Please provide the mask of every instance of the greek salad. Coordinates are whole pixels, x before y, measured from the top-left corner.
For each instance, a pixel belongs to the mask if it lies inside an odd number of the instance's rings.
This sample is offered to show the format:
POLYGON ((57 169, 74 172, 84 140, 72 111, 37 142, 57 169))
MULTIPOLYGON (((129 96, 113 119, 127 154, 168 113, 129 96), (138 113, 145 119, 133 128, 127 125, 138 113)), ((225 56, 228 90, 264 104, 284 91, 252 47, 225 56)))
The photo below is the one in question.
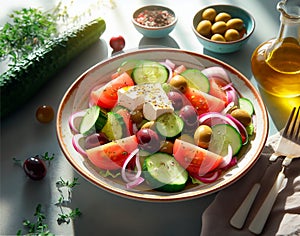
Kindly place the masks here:
POLYGON ((189 68, 182 64, 177 65, 168 59, 162 62, 147 60, 129 60, 122 63, 111 76, 110 81, 91 90, 87 108, 83 110, 74 112, 69 119, 69 125, 73 135, 72 143, 77 152, 89 160, 101 174, 110 178, 119 178, 123 181, 126 188, 136 188, 140 185, 145 185, 152 189, 167 192, 178 192, 193 184, 212 183, 220 178, 224 172, 236 165, 241 148, 248 144, 255 131, 253 119, 255 112, 252 102, 248 99, 241 96, 234 86, 226 70, 219 66, 215 66, 204 68, 189 68))

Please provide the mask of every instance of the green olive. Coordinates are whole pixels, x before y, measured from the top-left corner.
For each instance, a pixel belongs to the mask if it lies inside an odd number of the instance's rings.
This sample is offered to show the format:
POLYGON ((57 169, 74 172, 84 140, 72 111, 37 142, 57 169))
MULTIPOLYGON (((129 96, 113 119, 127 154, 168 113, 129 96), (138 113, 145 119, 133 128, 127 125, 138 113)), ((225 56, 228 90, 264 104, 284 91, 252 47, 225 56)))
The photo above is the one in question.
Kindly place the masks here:
POLYGON ((146 128, 150 129, 154 127, 154 123, 156 122, 153 121, 149 121, 145 123, 141 126, 141 129, 145 129, 146 128))
POLYGON ((169 141, 163 141, 161 145, 160 152, 162 152, 167 153, 172 155, 173 153, 173 143, 169 141))
POLYGON ((235 29, 228 29, 225 33, 225 40, 230 42, 231 41, 235 41, 239 39, 240 39, 240 35, 238 31, 235 29))
POLYGON ((183 76, 179 75, 175 75, 170 81, 169 84, 179 90, 183 93, 185 93, 186 90, 188 86, 188 82, 187 81, 183 76))
POLYGON ((198 24, 196 29, 198 33, 204 36, 209 36, 211 34, 211 30, 212 24, 209 20, 203 20, 198 23, 200 24, 198 24))
POLYGON ((196 130, 194 134, 194 140, 195 144, 199 146, 200 147, 204 148, 208 148, 209 144, 212 134, 212 130, 209 126, 205 125, 200 125, 196 130))
POLYGON ((226 31, 227 27, 226 23, 223 21, 217 21, 219 22, 215 22, 211 27, 211 30, 213 34, 219 33, 217 34, 222 34, 226 31))
POLYGON ((216 14, 215 22, 219 21, 223 21, 226 22, 230 20, 231 19, 231 15, 225 12, 220 12, 217 16, 216 14))
POLYGON ((219 13, 218 13, 215 18, 215 22, 222 21, 226 22, 231 19, 231 15, 227 13, 223 12, 219 13))
POLYGON ((224 42, 226 41, 224 37, 220 34, 214 34, 211 38, 211 40, 215 41, 224 42))
POLYGON ((251 116, 246 110, 240 109, 236 109, 234 110, 230 113, 235 119, 236 119, 242 123, 245 127, 249 125, 250 123, 251 125, 252 120, 251 116))
POLYGON ((227 21, 226 25, 227 23, 227 28, 230 29, 235 29, 239 31, 243 29, 244 25, 244 24, 243 20, 242 20, 238 18, 232 18, 234 19, 229 19, 231 20, 227 21))
POLYGON ((216 10, 213 8, 208 8, 204 10, 202 14, 202 20, 208 20, 212 22, 213 22, 217 14, 216 10))
POLYGON ((144 118, 143 112, 142 109, 137 109, 133 111, 132 111, 131 115, 131 119, 134 123, 139 124, 143 122, 144 118))

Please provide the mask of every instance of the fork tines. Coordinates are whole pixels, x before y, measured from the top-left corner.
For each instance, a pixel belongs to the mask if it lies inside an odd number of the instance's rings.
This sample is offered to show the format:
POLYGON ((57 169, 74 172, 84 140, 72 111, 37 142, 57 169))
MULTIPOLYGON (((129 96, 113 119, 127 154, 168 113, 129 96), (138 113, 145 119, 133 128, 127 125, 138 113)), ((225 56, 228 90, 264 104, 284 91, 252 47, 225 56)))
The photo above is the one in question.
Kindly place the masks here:
POLYGON ((296 112, 296 107, 293 108, 291 113, 287 122, 283 133, 282 136, 291 140, 297 143, 298 144, 300 144, 300 107, 299 105, 297 110, 296 112))

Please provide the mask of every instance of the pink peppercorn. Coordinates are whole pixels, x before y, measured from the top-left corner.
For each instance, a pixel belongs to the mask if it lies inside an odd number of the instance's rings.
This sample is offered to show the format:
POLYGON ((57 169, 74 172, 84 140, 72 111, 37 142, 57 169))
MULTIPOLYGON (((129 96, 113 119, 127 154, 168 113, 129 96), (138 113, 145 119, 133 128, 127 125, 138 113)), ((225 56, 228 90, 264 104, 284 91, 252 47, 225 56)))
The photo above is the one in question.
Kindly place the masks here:
POLYGON ((141 12, 140 12, 136 18, 134 19, 140 24, 149 27, 161 27, 166 26, 173 22, 175 18, 173 14, 166 10, 145 10, 141 12))

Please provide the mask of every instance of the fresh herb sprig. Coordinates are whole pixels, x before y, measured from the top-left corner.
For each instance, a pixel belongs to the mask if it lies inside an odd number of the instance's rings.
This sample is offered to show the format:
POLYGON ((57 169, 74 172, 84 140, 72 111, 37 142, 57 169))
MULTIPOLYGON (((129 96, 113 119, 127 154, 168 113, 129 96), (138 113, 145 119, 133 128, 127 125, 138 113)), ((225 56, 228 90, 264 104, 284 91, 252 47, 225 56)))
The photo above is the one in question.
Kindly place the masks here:
POLYGON ((79 184, 78 180, 79 179, 74 177, 72 181, 65 181, 65 180, 61 178, 56 182, 56 186, 58 191, 60 194, 58 201, 55 205, 59 207, 62 213, 58 214, 57 222, 59 225, 63 223, 65 223, 69 224, 71 220, 73 220, 78 217, 82 214, 81 211, 77 208, 76 208, 70 211, 72 212, 66 213, 64 211, 63 206, 67 205, 71 202, 72 198, 72 191, 75 186, 79 184), (67 188, 67 196, 64 195, 63 188, 67 188))
MULTIPOLYGON (((23 221, 23 226, 27 228, 28 229, 28 233, 25 235, 36 236, 54 236, 54 234, 50 232, 50 231, 47 224, 45 222, 46 217, 44 213, 42 211, 42 205, 40 204, 38 204, 35 210, 34 216, 36 217, 36 221, 34 222, 31 221, 27 219, 23 221)), ((18 230, 17 235, 23 235, 22 230, 18 230)))
POLYGON ((104 6, 109 6, 113 8, 116 5, 114 0, 103 1, 105 0, 99 0, 80 12, 76 11, 75 15, 70 13, 76 4, 76 0, 70 0, 65 4, 61 1, 52 9, 48 11, 43 11, 36 8, 24 8, 20 10, 14 10, 9 16, 12 22, 8 22, 2 27, 0 27, 0 61, 7 61, 9 67, 14 66, 17 62, 28 59, 28 57, 35 49, 43 46, 50 40, 52 40, 61 33, 70 30, 74 27, 84 23, 92 14, 97 14, 99 9, 104 6))
POLYGON ((73 181, 65 181, 65 180, 61 178, 56 182, 56 186, 58 191, 60 194, 60 196, 57 203, 55 204, 58 206, 62 206, 67 204, 71 202, 72 198, 72 190, 75 186, 79 184, 78 182, 78 178, 75 178, 74 176, 73 181), (64 194, 62 189, 64 188, 67 189, 67 198, 64 194))
MULTIPOLYGON (((55 159, 55 155, 53 152, 51 155, 47 152, 43 153, 45 154, 37 155, 37 157, 45 161, 46 163, 47 161, 49 166, 52 160, 53 162, 54 157, 55 159)), ((16 164, 21 166, 23 165, 23 161, 19 159, 18 159, 15 157, 12 158, 15 163, 16 164)))
MULTIPOLYGON (((58 202, 54 204, 60 208, 61 213, 58 213, 57 223, 60 225, 64 223, 69 224, 73 220, 80 216, 82 214, 79 208, 71 209, 70 207, 68 213, 65 212, 63 208, 66 205, 71 202, 72 197, 71 196, 72 191, 75 186, 79 185, 78 178, 74 177, 72 181, 66 181, 61 177, 56 183, 57 189, 60 195, 58 202), (62 188, 67 188, 68 193, 66 198, 63 193, 62 188)), ((51 233, 47 223, 45 223, 46 217, 42 210, 42 205, 38 204, 35 211, 34 215, 37 221, 33 222, 27 219, 23 220, 23 226, 27 228, 27 232, 26 235, 35 236, 55 236, 55 234, 51 233)), ((17 231, 17 235, 24 235, 21 229, 17 231)))
POLYGON ((78 217, 82 214, 80 210, 78 209, 80 208, 75 208, 73 211, 72 209, 70 213, 64 213, 63 210, 61 214, 58 214, 59 216, 57 220, 57 222, 60 226, 62 223, 66 223, 69 224, 71 220, 73 220, 78 217))
POLYGON ((49 13, 40 10, 35 8, 22 8, 24 9, 14 11, 8 16, 12 19, 12 23, 8 22, 0 29, 0 58, 5 59, 3 58, 7 57, 15 64, 19 59, 27 57, 31 51, 47 42, 50 38, 57 34, 57 27, 56 20, 55 16, 49 13))

